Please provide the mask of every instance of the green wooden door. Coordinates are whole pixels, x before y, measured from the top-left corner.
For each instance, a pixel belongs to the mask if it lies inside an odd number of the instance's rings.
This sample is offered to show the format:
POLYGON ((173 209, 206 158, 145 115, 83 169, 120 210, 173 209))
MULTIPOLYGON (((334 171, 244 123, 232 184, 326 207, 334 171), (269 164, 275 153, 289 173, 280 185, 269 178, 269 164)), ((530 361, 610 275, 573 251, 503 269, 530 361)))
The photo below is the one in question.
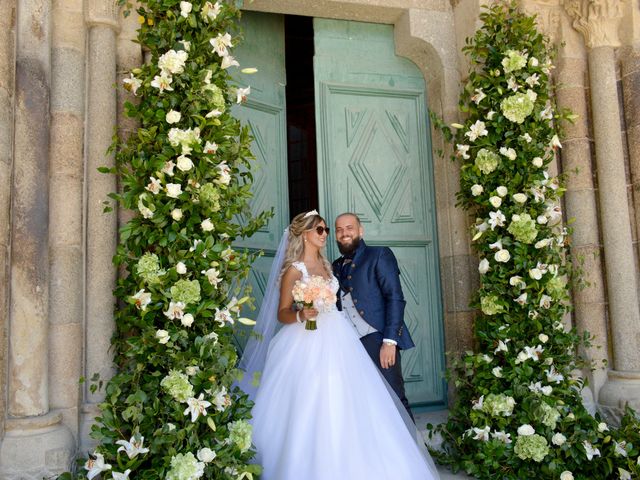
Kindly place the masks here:
MULTIPOLYGON (((257 308, 261 304, 271 265, 283 232, 289 222, 288 203, 285 82, 284 16, 278 15, 244 11, 241 23, 246 39, 233 52, 243 68, 248 67, 258 67, 258 73, 253 75, 236 74, 236 79, 245 86, 251 86, 251 92, 246 103, 234 108, 234 114, 244 123, 249 125, 254 139, 251 149, 256 158, 255 167, 251 170, 254 176, 252 210, 255 214, 273 207, 275 215, 268 224, 250 238, 240 242, 236 246, 265 251, 264 255, 255 262, 248 280, 253 289, 257 308)), ((255 319, 256 312, 242 312, 247 316, 255 319)), ((240 346, 245 345, 243 335, 238 335, 240 346)))
MULTIPOLYGON (((441 301, 436 236, 435 204, 424 77, 413 63, 394 54, 393 26, 355 22, 314 19, 315 55, 314 59, 320 207, 323 214, 332 219, 344 210, 357 213, 364 223, 365 238, 369 244, 390 246, 399 260, 403 288, 407 302, 405 320, 417 347, 403 353, 402 360, 408 398, 413 406, 443 405, 447 397, 443 376, 444 366, 441 301)), ((332 245, 329 252, 335 259, 337 249, 332 245)))

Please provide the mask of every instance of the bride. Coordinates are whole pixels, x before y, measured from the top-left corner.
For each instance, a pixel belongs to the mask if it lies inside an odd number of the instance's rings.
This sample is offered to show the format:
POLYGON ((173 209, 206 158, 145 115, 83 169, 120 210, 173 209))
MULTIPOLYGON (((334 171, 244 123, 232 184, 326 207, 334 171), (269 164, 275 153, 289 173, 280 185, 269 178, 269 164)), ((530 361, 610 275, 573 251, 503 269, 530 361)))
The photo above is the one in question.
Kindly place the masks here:
POLYGON ((254 332, 245 350, 239 367, 246 373, 239 385, 255 402, 253 409, 253 441, 257 450, 256 461, 263 466, 262 478, 266 480, 337 480, 350 479, 383 480, 438 479, 437 471, 404 408, 369 357, 351 323, 334 305, 320 312, 312 307, 297 312, 292 309, 294 301, 292 291, 297 280, 307 281, 313 276, 321 277, 335 294, 340 287, 323 252, 329 231, 323 218, 313 211, 297 215, 285 232, 276 256, 254 332), (317 317, 317 330, 305 329, 305 322, 317 317))

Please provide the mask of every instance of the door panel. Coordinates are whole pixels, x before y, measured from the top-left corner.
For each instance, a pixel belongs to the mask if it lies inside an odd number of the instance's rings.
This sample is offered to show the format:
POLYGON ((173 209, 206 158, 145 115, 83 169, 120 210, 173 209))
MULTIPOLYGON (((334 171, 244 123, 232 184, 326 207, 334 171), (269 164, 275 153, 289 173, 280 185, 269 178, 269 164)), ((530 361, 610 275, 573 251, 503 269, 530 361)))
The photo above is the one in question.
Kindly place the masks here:
MULTIPOLYGON (((360 216, 365 228, 365 238, 370 244, 389 246, 397 256, 401 271, 401 280, 407 304, 405 319, 417 347, 403 353, 403 367, 408 397, 413 406, 443 405, 446 399, 446 390, 443 378, 444 364, 442 333, 442 315, 435 224, 435 206, 426 106, 424 76, 411 61, 395 56, 392 26, 320 19, 314 19, 315 55, 316 118, 318 135, 318 169, 321 212, 331 219, 343 211, 353 211, 360 216)), ((334 259, 338 250, 331 244, 330 253, 334 259)))
MULTIPOLYGON (((252 189, 254 196, 250 203, 253 214, 273 208, 275 214, 269 223, 248 239, 236 243, 236 247, 263 250, 265 254, 256 260, 252 268, 248 281, 252 287, 257 307, 261 305, 271 265, 284 229, 288 225, 287 162, 285 86, 286 82, 284 36, 284 17, 279 15, 244 11, 241 22, 245 39, 233 52, 242 67, 257 67, 258 73, 251 75, 238 74, 234 77, 244 86, 251 85, 251 92, 245 105, 234 107, 234 113, 244 124, 248 124, 254 138, 251 149, 256 158, 252 172, 254 179, 252 189)), ((244 347, 247 330, 239 326, 237 335, 239 346, 244 347)), ((244 315, 254 319, 258 311, 251 312, 245 311, 244 315)))

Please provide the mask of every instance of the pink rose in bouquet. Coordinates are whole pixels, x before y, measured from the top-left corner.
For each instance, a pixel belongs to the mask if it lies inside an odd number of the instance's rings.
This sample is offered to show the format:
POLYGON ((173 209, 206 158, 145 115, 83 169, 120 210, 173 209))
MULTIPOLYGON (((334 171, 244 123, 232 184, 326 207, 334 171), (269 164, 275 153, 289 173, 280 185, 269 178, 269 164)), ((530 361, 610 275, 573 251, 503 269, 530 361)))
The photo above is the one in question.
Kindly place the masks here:
MULTIPOLYGON (((308 281, 297 280, 294 285, 292 292, 295 303, 300 307, 313 307, 321 313, 330 311, 335 304, 337 299, 335 294, 332 290, 329 281, 319 276, 314 275, 310 277, 308 281)), ((306 330, 317 330, 317 325, 316 318, 307 319, 305 326, 306 330)))

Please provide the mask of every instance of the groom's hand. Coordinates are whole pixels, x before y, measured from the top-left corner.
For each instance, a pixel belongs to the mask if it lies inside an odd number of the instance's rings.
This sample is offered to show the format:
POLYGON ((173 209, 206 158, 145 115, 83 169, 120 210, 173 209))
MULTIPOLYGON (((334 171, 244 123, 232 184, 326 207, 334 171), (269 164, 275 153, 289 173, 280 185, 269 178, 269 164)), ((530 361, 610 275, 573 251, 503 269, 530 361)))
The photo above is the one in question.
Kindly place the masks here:
POLYGON ((380 361, 382 368, 386 369, 391 367, 395 365, 396 353, 396 346, 392 344, 383 343, 380 352, 380 361))

